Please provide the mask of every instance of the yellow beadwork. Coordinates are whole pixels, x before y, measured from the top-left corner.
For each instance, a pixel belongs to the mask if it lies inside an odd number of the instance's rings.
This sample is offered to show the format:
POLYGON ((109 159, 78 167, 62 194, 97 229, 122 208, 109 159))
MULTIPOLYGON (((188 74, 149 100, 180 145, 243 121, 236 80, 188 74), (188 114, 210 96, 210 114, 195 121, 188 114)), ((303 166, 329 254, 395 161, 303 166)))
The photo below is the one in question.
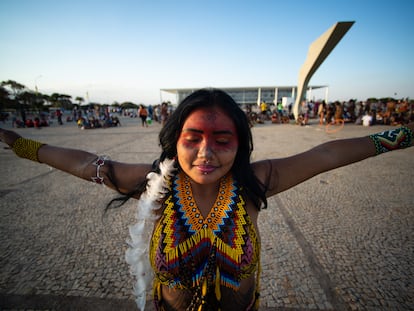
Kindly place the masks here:
POLYGON ((42 145, 45 145, 43 143, 28 139, 21 137, 19 137, 13 144, 12 149, 16 155, 22 158, 24 158, 37 162, 39 162, 38 157, 38 151, 42 145))
POLYGON ((260 267, 260 243, 254 226, 245 208, 246 203, 241 194, 236 182, 231 175, 226 176, 221 179, 217 197, 208 215, 203 217, 194 199, 189 178, 181 171, 171 185, 171 193, 163 203, 163 214, 161 220, 155 227, 151 241, 150 252, 150 260, 156 275, 154 291, 154 295, 161 299, 160 284, 176 289, 198 288, 201 300, 211 289, 218 302, 221 300, 221 285, 238 291, 241 280, 249 277, 256 272, 259 279, 260 267), (251 248, 252 253, 246 263, 246 248, 251 248), (207 264, 204 269, 202 262, 212 259, 213 266, 207 264), (200 252, 210 248, 208 255, 205 251, 201 257, 200 252), (183 269, 182 262, 189 267, 183 269))
POLYGON ((219 191, 215 202, 205 220, 198 208, 193 196, 190 181, 188 176, 184 176, 183 181, 179 184, 178 189, 182 194, 181 203, 183 207, 184 216, 189 219, 189 222, 192 230, 197 231, 207 227, 214 231, 218 231, 220 223, 223 218, 229 210, 229 207, 232 202, 231 198, 232 192, 231 181, 231 177, 227 176, 221 180, 219 191))
POLYGON ((221 299, 221 295, 220 280, 220 274, 219 267, 217 267, 216 270, 216 275, 215 290, 215 294, 218 301, 222 300, 221 299))

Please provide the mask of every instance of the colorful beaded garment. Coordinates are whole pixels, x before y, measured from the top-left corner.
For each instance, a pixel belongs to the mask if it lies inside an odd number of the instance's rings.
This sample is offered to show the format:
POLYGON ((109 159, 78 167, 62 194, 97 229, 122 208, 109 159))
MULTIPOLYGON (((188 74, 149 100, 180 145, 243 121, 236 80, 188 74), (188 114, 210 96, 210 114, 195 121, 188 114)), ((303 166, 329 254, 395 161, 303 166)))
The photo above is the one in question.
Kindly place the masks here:
MULTIPOLYGON (((196 309, 201 305, 206 305, 205 309, 218 309, 221 294, 220 287, 224 286, 237 291, 241 280, 249 277, 256 271, 259 277, 259 266, 260 246, 256 231, 245 209, 245 202, 242 197, 236 181, 229 175, 222 178, 217 198, 207 217, 203 218, 194 199, 189 178, 183 173, 179 173, 171 182, 171 193, 164 203, 162 218, 156 227, 151 241, 150 258, 156 277, 154 284, 154 299, 156 303, 161 298, 160 288, 161 284, 178 289, 191 289, 195 294, 190 304, 196 309)), ((256 283, 258 288, 258 276, 256 283)))

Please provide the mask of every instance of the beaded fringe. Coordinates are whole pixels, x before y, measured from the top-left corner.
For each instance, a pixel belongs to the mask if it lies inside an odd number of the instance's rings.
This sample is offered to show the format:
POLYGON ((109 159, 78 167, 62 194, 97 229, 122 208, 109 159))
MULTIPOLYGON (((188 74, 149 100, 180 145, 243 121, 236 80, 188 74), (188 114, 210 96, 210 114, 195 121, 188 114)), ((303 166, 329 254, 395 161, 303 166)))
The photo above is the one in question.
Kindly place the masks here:
MULTIPOLYGON (((185 241, 180 244, 175 248, 166 253, 166 262, 174 262, 180 258, 180 254, 184 254, 193 249, 195 245, 197 245, 206 240, 210 241, 211 245, 215 245, 219 251, 223 253, 231 260, 240 265, 242 253, 240 250, 232 248, 215 235, 213 231, 207 228, 203 228, 195 234, 185 241)), ((220 284, 229 288, 236 290, 239 288, 239 281, 229 279, 219 275, 220 279, 220 284)), ((202 272, 201 274, 194 277, 193 282, 193 286, 199 286, 202 275, 202 272)))

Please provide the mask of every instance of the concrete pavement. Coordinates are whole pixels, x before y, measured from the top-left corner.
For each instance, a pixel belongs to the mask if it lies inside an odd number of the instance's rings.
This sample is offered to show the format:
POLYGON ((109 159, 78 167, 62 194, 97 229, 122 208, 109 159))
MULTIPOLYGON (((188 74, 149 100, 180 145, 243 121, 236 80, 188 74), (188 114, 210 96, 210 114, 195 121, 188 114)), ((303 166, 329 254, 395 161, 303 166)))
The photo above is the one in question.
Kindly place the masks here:
MULTIPOLYGON (((320 175, 269 200, 269 207, 260 214, 259 223, 262 240, 262 257, 261 300, 262 310, 414 310, 414 209, 414 184, 413 180, 414 148, 386 154, 320 175)), ((122 208, 103 215, 104 206, 116 194, 107 188, 81 180, 50 168, 16 157, 2 145, 0 152, 0 291, 0 310, 136 310, 131 292, 132 282, 124 257, 128 235, 128 226, 134 223, 134 210, 136 202, 130 201, 122 208)), ((121 118, 123 126, 109 129, 79 130, 73 122, 41 129, 16 129, 21 135, 51 144, 88 150, 125 162, 152 162, 159 154, 157 138, 160 127, 157 123, 147 128, 140 127, 138 119, 121 118)), ((270 124, 254 126, 255 151, 252 160, 288 156, 308 149, 321 142, 348 137, 363 136, 390 128, 386 126, 365 127, 349 125, 337 133, 328 134, 319 126, 274 125, 270 124)))

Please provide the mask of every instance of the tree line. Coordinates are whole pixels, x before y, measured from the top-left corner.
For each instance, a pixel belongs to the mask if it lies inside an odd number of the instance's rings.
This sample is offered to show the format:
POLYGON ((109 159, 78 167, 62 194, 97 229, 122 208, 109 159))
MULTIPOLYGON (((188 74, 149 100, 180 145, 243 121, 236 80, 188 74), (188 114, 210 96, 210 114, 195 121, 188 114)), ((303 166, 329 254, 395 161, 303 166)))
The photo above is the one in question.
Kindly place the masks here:
MULTIPOLYGON (((41 92, 31 90, 22 84, 12 80, 8 80, 6 81, 2 81, 0 85, 0 112, 13 111, 30 111, 35 113, 46 112, 51 108, 59 108, 65 110, 72 110, 76 106, 80 107, 85 102, 84 98, 79 96, 72 99, 72 96, 64 94, 54 93, 50 95, 41 93, 41 92)), ((131 102, 118 103, 114 102, 111 106, 118 107, 125 109, 137 108, 139 106, 131 102)), ((93 105, 100 104, 98 103, 87 103, 93 105)), ((103 104, 103 106, 109 106, 108 104, 103 104)))

